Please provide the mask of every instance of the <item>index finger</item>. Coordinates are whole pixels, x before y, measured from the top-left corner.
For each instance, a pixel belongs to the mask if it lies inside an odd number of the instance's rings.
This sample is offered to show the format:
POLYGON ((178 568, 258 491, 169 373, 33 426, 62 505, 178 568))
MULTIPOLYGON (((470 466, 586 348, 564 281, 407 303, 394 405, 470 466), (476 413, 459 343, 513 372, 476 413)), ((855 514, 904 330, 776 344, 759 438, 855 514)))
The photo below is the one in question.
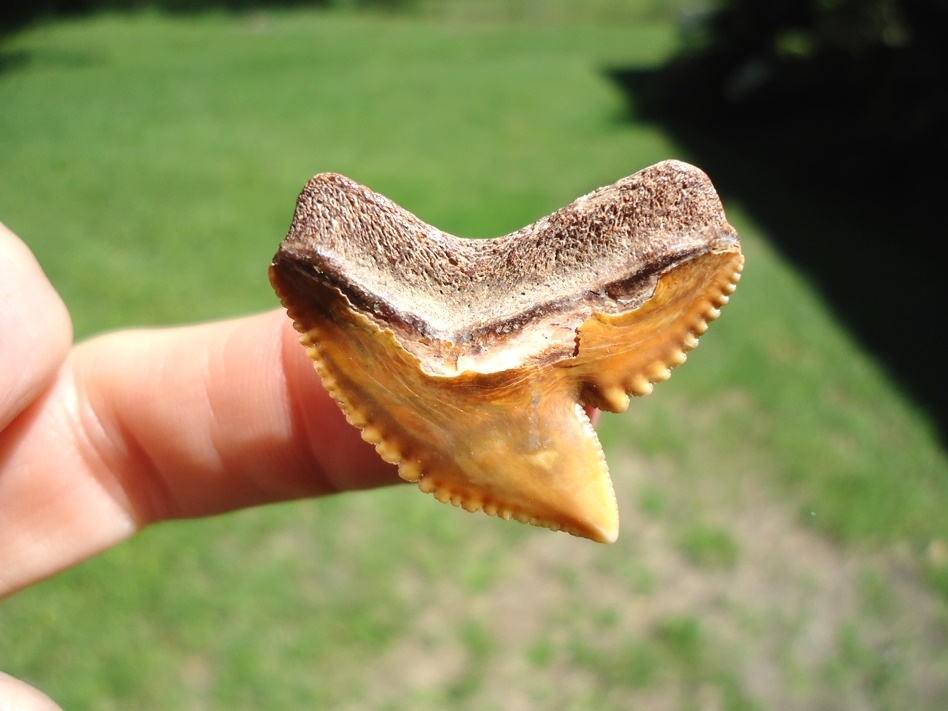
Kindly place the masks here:
POLYGON ((125 331, 98 337, 75 348, 47 394, 20 415, 0 437, 0 586, 0 596, 75 563, 126 538, 150 523, 171 518, 204 516, 258 504, 399 482, 395 468, 383 462, 345 418, 321 385, 284 312, 274 311, 256 316, 183 328, 125 331))
POLYGON ((40 265, 25 244, 0 222, 0 431, 47 387, 68 352, 72 337, 71 321, 62 300, 47 279, 40 265))

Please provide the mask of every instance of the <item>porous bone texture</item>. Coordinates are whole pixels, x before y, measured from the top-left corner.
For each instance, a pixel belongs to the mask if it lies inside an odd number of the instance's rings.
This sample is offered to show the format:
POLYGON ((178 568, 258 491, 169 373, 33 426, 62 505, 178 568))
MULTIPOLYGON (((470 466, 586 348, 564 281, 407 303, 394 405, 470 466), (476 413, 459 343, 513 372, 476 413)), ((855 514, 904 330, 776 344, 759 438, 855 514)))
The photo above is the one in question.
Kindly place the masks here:
MULTIPOLYGON (((512 351, 516 361, 571 347, 574 329, 594 311, 613 315, 636 307, 649 297, 659 276, 683 261, 738 242, 725 218, 719 199, 708 177, 696 168, 677 161, 666 161, 584 196, 547 217, 506 236, 484 240, 462 239, 437 230, 386 198, 345 177, 327 172, 310 179, 299 197, 294 220, 275 262, 335 289, 355 307, 395 331, 407 349, 428 360, 440 360, 448 351, 478 353, 498 339, 517 340, 521 347, 512 351)), ((437 372, 444 364, 429 364, 437 372)))

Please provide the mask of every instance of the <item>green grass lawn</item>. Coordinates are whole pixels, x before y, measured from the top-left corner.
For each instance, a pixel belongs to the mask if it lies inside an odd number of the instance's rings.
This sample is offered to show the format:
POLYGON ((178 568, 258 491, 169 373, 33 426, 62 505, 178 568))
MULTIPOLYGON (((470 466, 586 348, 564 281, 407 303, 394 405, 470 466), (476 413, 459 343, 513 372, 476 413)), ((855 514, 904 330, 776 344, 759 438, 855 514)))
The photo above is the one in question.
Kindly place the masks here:
MULTIPOLYGON (((652 702, 664 708, 937 708, 948 688, 948 463, 932 428, 838 325, 800 277, 780 261, 739 204, 727 203, 728 215, 743 236, 748 267, 736 295, 686 366, 623 416, 605 416, 600 427, 623 510, 620 542, 608 547, 463 512, 406 487, 248 511, 206 521, 167 523, 78 568, 0 602, 0 668, 36 683, 67 709, 186 708, 623 709, 652 702)), ((110 16, 34 28, 6 41, 0 73, 0 218, 29 243, 70 307, 79 339, 111 328, 212 319, 277 307, 265 271, 289 223, 297 192, 314 172, 339 171, 381 192, 447 232, 480 237, 508 233, 586 192, 667 157, 687 158, 659 127, 626 121, 624 100, 601 72, 607 66, 656 65, 676 50, 676 28, 652 9, 649 22, 617 24, 563 22, 561 2, 548 22, 538 24, 419 14, 397 16, 304 12, 182 18, 110 16)))

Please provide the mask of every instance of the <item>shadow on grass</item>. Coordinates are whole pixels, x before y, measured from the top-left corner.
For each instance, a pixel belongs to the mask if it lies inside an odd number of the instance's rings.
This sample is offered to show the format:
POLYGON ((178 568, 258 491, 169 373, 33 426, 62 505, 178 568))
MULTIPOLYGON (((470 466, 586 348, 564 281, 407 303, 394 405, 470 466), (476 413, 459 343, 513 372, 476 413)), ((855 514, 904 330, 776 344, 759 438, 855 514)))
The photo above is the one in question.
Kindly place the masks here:
POLYGON ((29 54, 22 50, 4 51, 0 47, 0 74, 7 72, 11 72, 22 68, 26 66, 29 60, 29 54))
POLYGON ((941 207, 947 185, 943 145, 926 150, 906 142, 903 135, 889 136, 894 140, 874 141, 854 120, 852 87, 799 83, 800 90, 769 97, 753 106, 736 106, 701 85, 701 70, 682 76, 682 66, 674 64, 652 71, 610 69, 605 72, 626 95, 636 120, 655 121, 671 132, 698 165, 708 173, 725 199, 736 199, 766 231, 779 251, 807 275, 851 332, 930 416, 944 444, 948 442, 948 380, 942 374, 942 331, 948 324, 948 268, 945 263, 945 243, 948 235, 941 207))

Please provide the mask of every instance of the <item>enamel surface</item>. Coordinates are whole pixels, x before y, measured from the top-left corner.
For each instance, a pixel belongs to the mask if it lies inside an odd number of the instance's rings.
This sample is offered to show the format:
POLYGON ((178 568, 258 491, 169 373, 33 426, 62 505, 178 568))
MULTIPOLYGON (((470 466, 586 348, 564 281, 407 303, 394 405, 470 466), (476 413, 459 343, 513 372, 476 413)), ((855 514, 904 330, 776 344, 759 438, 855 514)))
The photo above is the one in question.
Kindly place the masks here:
POLYGON ((403 477, 444 502, 605 542, 617 539, 619 514, 604 454, 581 404, 615 412, 626 410, 630 396, 646 395, 680 365, 736 286, 743 263, 738 236, 728 224, 715 191, 701 170, 669 160, 575 200, 572 204, 510 235, 490 240, 466 240, 442 233, 378 194, 342 176, 324 173, 310 180, 300 196, 292 226, 270 268, 270 278, 324 384, 352 424, 403 477))

